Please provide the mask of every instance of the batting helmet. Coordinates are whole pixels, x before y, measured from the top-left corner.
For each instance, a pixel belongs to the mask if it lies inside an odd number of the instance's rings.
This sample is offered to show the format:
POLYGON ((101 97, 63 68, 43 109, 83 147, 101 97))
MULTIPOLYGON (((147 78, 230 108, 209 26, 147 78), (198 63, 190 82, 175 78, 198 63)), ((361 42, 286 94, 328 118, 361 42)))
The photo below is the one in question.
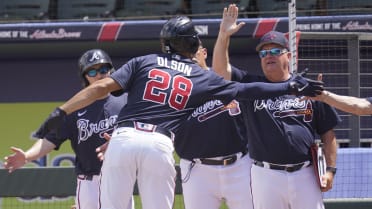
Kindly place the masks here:
POLYGON ((182 52, 186 52, 190 53, 195 54, 198 49, 199 45, 199 38, 197 33, 192 22, 188 17, 184 16, 178 16, 170 19, 165 23, 160 33, 160 38, 162 46, 162 51, 166 53, 182 52))
POLYGON ((93 65, 106 63, 107 64, 111 67, 111 71, 113 71, 114 70, 113 65, 111 59, 108 54, 104 51, 100 49, 93 49, 87 51, 80 57, 78 65, 79 65, 79 69, 78 73, 80 78, 81 76, 83 83, 82 82, 84 88, 85 87, 89 85, 89 83, 85 77, 84 75, 89 68, 93 66, 93 65))

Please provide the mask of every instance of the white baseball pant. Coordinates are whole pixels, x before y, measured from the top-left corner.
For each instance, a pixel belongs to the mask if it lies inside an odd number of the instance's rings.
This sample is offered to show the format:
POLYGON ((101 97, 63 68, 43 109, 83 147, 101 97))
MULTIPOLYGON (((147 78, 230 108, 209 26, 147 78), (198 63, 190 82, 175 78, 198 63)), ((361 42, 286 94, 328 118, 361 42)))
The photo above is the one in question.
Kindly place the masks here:
POLYGON ((253 164, 251 171, 252 190, 254 206, 255 209, 324 209, 322 194, 316 179, 314 171, 312 166, 303 168, 294 172, 290 172, 279 170, 275 170, 254 165, 253 164))
MULTIPOLYGON (((85 177, 82 178, 83 175, 79 175, 77 179, 77 184, 75 200, 75 205, 76 209, 98 209, 99 207, 99 190, 100 176, 98 175, 93 175, 91 179, 84 179, 85 177)), ((134 209, 134 203, 133 198, 132 198, 128 205, 127 209, 134 209)))
POLYGON ((101 209, 126 209, 131 199, 134 185, 137 178, 138 187, 141 198, 143 209, 172 209, 174 199, 174 195, 176 171, 174 167, 173 149, 173 143, 171 139, 164 135, 156 132, 146 132, 127 127, 121 127, 114 131, 107 150, 105 156, 101 172, 101 189, 100 193, 101 209))
MULTIPOLYGON (((247 153, 245 156, 239 159, 234 163, 230 165, 207 165, 196 163, 190 171, 188 180, 182 184, 185 208, 188 209, 219 209, 223 200, 225 200, 229 209, 253 209, 252 200, 250 176, 250 170, 253 163, 247 153)), ((180 164, 182 179, 185 179, 188 174, 191 161, 183 159, 181 159, 180 164)))

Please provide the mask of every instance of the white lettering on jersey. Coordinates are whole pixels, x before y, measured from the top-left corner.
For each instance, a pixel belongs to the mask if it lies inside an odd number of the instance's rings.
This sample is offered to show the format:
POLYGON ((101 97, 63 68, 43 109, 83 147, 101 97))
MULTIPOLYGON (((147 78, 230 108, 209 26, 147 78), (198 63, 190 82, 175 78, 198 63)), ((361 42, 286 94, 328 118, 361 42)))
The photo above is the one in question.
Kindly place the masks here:
POLYGON ((174 70, 181 72, 189 76, 191 75, 191 73, 192 67, 182 62, 179 62, 175 60, 171 60, 169 64, 169 62, 167 58, 161 57, 157 57, 157 61, 158 65, 174 70))
POLYGON ((264 109, 268 110, 272 113, 273 117, 279 118, 283 118, 293 116, 303 116, 304 123, 305 122, 309 122, 312 120, 313 112, 312 104, 310 100, 304 100, 300 101, 299 97, 294 99, 277 99, 274 101, 270 99, 266 100, 255 100, 254 105, 254 111, 256 112, 264 109))
POLYGON ((81 144, 79 143, 87 140, 87 139, 95 133, 100 133, 108 130, 112 128, 116 122, 118 116, 116 115, 112 116, 109 117, 109 118, 101 120, 96 123, 90 123, 90 121, 86 119, 81 119, 77 120, 77 127, 79 132, 78 137, 78 144, 81 144))
POLYGON ((241 112, 239 105, 239 104, 240 103, 235 100, 234 100, 227 105, 224 106, 222 102, 218 100, 215 100, 207 102, 205 104, 196 108, 192 114, 192 117, 197 117, 199 122, 202 122, 209 119, 214 117, 226 111, 228 111, 229 115, 232 116, 239 115, 241 112))
POLYGON ((298 98, 291 99, 293 98, 289 99, 277 99, 274 101, 270 99, 266 100, 255 100, 254 103, 254 110, 255 112, 260 110, 265 109, 272 111, 279 110, 279 111, 293 109, 305 108, 306 106, 306 100, 300 101, 300 99, 298 98))

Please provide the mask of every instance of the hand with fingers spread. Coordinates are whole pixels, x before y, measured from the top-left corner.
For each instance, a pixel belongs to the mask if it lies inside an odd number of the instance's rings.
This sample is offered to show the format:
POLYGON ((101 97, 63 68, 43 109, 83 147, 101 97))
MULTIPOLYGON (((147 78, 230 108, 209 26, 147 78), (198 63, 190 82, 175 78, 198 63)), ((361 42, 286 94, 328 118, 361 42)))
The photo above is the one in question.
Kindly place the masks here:
POLYGON ((235 4, 230 4, 228 8, 224 8, 222 20, 220 26, 220 31, 221 33, 225 33, 228 36, 230 36, 239 31, 242 26, 246 24, 243 22, 239 22, 241 23, 237 24, 238 13, 239 9, 235 4))
POLYGON ((27 163, 25 152, 21 149, 16 147, 11 147, 13 154, 10 155, 5 157, 4 160, 5 160, 4 164, 4 168, 8 169, 9 173, 10 173, 19 168, 23 166, 27 163))

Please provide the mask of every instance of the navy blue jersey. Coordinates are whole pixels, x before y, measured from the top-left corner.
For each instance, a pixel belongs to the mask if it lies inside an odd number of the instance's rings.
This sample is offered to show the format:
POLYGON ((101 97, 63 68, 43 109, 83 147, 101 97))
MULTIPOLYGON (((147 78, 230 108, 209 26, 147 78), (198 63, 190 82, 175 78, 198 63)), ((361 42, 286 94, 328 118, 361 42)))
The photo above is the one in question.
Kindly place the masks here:
MULTIPOLYGON (((300 101, 300 98, 292 95, 285 95, 268 99, 258 100, 254 100, 247 103, 249 147, 249 151, 251 158, 256 160, 279 164, 289 164, 303 162, 311 159, 310 152, 310 145, 315 141, 316 134, 321 135, 332 129, 341 121, 335 109, 324 103, 317 101, 308 100, 300 101)), ((237 81, 246 82, 245 77, 245 72, 234 70, 232 78, 237 81)), ((265 81, 266 79, 262 77, 259 81, 265 81)))
POLYGON ((220 100, 211 100, 196 108, 182 125, 177 133, 175 141, 175 149, 177 154, 182 158, 191 160, 195 158, 210 158, 220 156, 224 156, 247 150, 246 115, 248 115, 241 112, 246 110, 245 101, 240 101, 234 100, 227 105, 224 105, 220 100))
POLYGON ((136 121, 158 125, 162 127, 176 132, 181 122, 197 107, 207 101, 214 99, 220 99, 225 105, 235 98, 264 98, 271 94, 280 95, 287 91, 288 85, 269 86, 265 84, 242 84, 226 81, 221 77, 212 72, 206 71, 190 59, 174 54, 152 54, 147 56, 137 57, 132 59, 112 74, 111 77, 122 87, 124 91, 128 91, 128 102, 124 109, 124 114, 120 114, 118 120, 123 121, 127 120, 136 121))
POLYGON ((126 102, 126 93, 121 96, 117 97, 111 95, 104 99, 98 100, 94 103, 67 116, 66 120, 63 125, 57 138, 55 134, 50 134, 46 136, 46 139, 56 145, 56 150, 58 150, 60 146, 64 141, 69 140, 76 155, 75 168, 77 174, 92 175, 99 175, 102 163, 97 157, 96 148, 106 142, 103 136, 104 133, 111 133, 117 120, 119 113, 125 104, 126 102))
POLYGON ((210 158, 220 156, 224 156, 243 151, 247 148, 247 142, 245 120, 242 113, 243 103, 240 103, 236 100, 234 100, 227 105, 224 105, 220 100, 212 100, 207 102, 203 105, 195 109, 185 122, 183 122, 176 136, 174 145, 177 154, 182 158, 191 160, 195 158, 210 158))

